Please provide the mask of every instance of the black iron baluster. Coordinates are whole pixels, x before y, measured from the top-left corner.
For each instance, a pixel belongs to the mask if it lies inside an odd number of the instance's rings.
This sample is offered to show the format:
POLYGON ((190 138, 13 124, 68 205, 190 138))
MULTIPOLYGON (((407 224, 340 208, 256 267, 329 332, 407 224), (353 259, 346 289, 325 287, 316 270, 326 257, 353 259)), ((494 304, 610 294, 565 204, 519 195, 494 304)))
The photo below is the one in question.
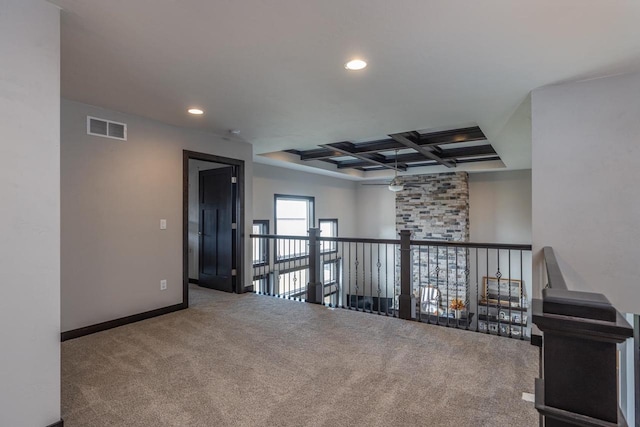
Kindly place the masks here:
POLYGON ((377 264, 376 262, 377 270, 377 284, 378 306, 378 315, 382 314, 381 313, 381 283, 380 270, 382 265, 380 259, 380 243, 378 243, 377 246, 377 264))
POLYGON ((355 303, 356 311, 360 310, 359 309, 359 302, 358 300, 359 296, 358 275, 359 262, 358 251, 358 244, 356 241, 355 248, 355 264, 354 262, 355 270, 355 292, 356 294, 355 299, 355 303))
POLYGON ((508 323, 509 337, 512 338, 512 307, 511 309, 512 304, 511 279, 511 251, 509 248, 508 253, 508 279, 507 277, 508 282, 509 300, 508 305, 509 303, 508 314, 508 323))
POLYGON ((450 313, 449 309, 450 309, 449 286, 450 286, 449 281, 449 247, 445 247, 446 253, 445 259, 446 273, 446 292, 447 294, 446 299, 447 303, 446 310, 446 326, 449 327, 450 325, 450 313))
POLYGON ((370 312, 372 315, 373 311, 373 259, 372 257, 373 253, 373 244, 369 242, 368 247, 369 245, 370 261, 370 267, 369 271, 370 277, 369 279, 370 283, 370 291, 371 299, 370 312))
POLYGON ((478 263, 478 252, 481 248, 476 248, 476 317, 476 332, 478 332, 478 327, 480 324, 480 291, 479 282, 478 278, 480 273, 478 263))
POLYGON ((340 268, 339 270, 340 278, 339 282, 340 286, 339 291, 339 297, 338 302, 343 309, 344 307, 344 287, 345 279, 344 271, 345 261, 344 240, 341 244, 340 268))
POLYGON ((366 291, 366 256, 365 252, 366 248, 365 245, 367 244, 363 242, 362 245, 362 264, 362 281, 363 303, 363 310, 361 311, 365 312, 366 310, 366 306, 365 302, 366 296, 365 297, 366 291))
POLYGON ((295 238, 292 242, 293 246, 292 263, 293 274, 292 272, 292 291, 290 295, 292 300, 298 300, 299 296, 298 295, 298 281, 299 271, 297 270, 298 266, 299 260, 297 260, 299 252, 298 251, 299 249, 295 247, 301 242, 295 238))
POLYGON ((351 265, 352 261, 351 254, 351 242, 349 242, 348 245, 349 258, 348 263, 348 281, 349 291, 347 295, 347 303, 348 309, 352 310, 351 298, 352 300, 351 279, 351 265))
POLYGON ((466 315, 465 330, 469 330, 471 320, 470 315, 471 311, 470 288, 470 283, 469 279, 471 275, 469 262, 470 256, 469 257, 470 252, 473 248, 469 249, 465 248, 465 272, 464 270, 465 278, 465 301, 466 315))
MULTIPOLYGON (((432 286, 431 279, 431 267, 430 269, 431 262, 430 251, 430 247, 428 244, 427 249, 427 286, 430 287, 432 286)), ((428 323, 432 323, 432 314, 430 310, 431 308, 431 295, 429 295, 429 300, 427 304, 428 309, 426 318, 428 323)), ((440 301, 439 297, 436 310, 440 309, 439 308, 440 301)), ((437 317, 437 312, 435 316, 437 317)), ((428 290, 431 291, 431 289, 428 290)), ((437 318, 436 322, 437 324, 437 318)), ((422 300, 421 303, 422 305, 422 300)))
MULTIPOLYGON (((436 269, 435 267, 436 275, 436 285, 440 293, 440 298, 442 298, 442 294, 440 290, 440 254, 441 250, 439 246, 434 246, 434 248, 436 252, 436 269)), ((436 320, 436 324, 440 326, 440 314, 439 312, 440 308, 439 306, 437 310, 436 320)))
MULTIPOLYGON (((287 259, 287 264, 288 270, 291 270, 291 266, 293 262, 291 259, 292 258, 291 251, 291 244, 292 240, 291 239, 287 240, 289 251, 287 259)), ((291 297, 291 273, 287 273, 288 292, 285 293, 285 297, 290 299, 291 297)))
POLYGON ((388 264, 389 259, 388 254, 388 244, 386 243, 384 244, 385 252, 385 305, 385 312, 386 316, 388 316, 390 307, 389 308, 388 289, 388 264))
POLYGON ((486 307, 486 314, 485 316, 486 320, 485 325, 486 323, 487 334, 491 333, 490 332, 490 319, 489 315, 490 311, 489 306, 489 295, 488 291, 489 281, 489 248, 486 248, 486 276, 483 282, 484 292, 484 296, 486 307))
MULTIPOLYGON (((458 289, 459 283, 458 281, 459 277, 458 248, 454 246, 455 256, 455 280, 454 284, 455 288, 455 293, 456 307, 458 307, 459 294, 458 289)), ((458 315, 456 315, 460 312, 459 308, 458 310, 454 309, 454 317, 456 318, 454 324, 457 327, 459 327, 459 322, 458 315)))
POLYGON ((497 271, 496 276, 498 280, 497 286, 498 290, 497 307, 497 331, 499 336, 502 335, 501 331, 501 327, 500 314, 502 309, 501 290, 501 280, 502 274, 500 270, 500 249, 496 249, 497 257, 497 271))
POLYGON ((520 286, 519 305, 521 309, 520 314, 520 339, 523 340, 525 332, 526 322, 523 322, 525 314, 527 314, 529 310, 525 311, 525 305, 523 299, 523 267, 522 250, 520 250, 520 286))
POLYGON ((396 300, 397 290, 397 273, 398 267, 396 263, 396 257, 398 249, 398 245, 394 243, 393 258, 393 289, 394 293, 393 302, 394 309, 393 313, 393 317, 397 317, 399 308, 397 298, 396 300))

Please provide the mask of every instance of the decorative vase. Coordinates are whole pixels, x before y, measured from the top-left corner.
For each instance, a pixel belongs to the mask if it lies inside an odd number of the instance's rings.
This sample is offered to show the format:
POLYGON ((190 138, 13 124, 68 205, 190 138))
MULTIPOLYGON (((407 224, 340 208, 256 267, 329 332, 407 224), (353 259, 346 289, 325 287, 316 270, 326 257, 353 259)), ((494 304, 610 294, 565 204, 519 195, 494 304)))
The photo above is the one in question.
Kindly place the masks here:
POLYGON ((462 310, 458 310, 460 309, 456 310, 455 311, 455 318, 457 319, 461 319, 462 317, 462 310))

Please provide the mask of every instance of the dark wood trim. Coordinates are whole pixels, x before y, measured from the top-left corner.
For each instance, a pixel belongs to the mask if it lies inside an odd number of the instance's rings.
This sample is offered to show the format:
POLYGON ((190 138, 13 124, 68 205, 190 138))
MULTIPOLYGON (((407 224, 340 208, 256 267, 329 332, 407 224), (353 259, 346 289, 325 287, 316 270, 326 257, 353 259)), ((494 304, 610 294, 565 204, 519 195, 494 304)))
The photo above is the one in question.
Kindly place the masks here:
MULTIPOLYGON (((257 264, 252 258, 252 264, 253 268, 261 267, 268 265, 270 258, 269 243, 268 239, 264 241, 265 245, 264 246, 263 259, 258 260, 257 264)), ((269 234, 270 221, 267 219, 253 219, 253 225, 259 225, 264 227, 266 233, 259 233, 262 234, 269 234)), ((252 245, 253 243, 253 238, 249 237, 252 239, 252 245)), ((254 234, 249 234, 251 236, 254 234)), ((253 258, 253 251, 252 256, 253 258)))
MULTIPOLYGON (((383 139, 355 144, 348 142, 341 142, 326 144, 325 148, 306 150, 285 150, 288 152, 299 155, 302 160, 323 160, 345 155, 336 149, 346 150, 358 154, 378 153, 385 151, 391 151, 404 148, 402 144, 392 139, 383 139)), ((480 128, 476 126, 473 127, 418 134, 417 144, 422 147, 434 146, 465 142, 486 141, 486 137, 480 128)))
POLYGON ((60 419, 60 420, 54 423, 47 426, 48 427, 62 427, 64 426, 64 422, 63 419, 60 419))
POLYGON ((189 281, 188 272, 188 215, 189 159, 212 162, 232 166, 234 170, 237 181, 234 192, 235 204, 235 216, 233 219, 237 225, 234 238, 233 265, 236 271, 234 286, 234 292, 239 293, 245 293, 244 278, 245 255, 244 251, 245 225, 245 163, 243 160, 224 157, 216 155, 191 151, 187 150, 183 150, 183 300, 182 305, 188 308, 188 285, 189 281))
POLYGON ((428 148, 420 146, 420 145, 412 140, 412 138, 418 140, 420 139, 420 135, 414 132, 410 133, 395 134, 389 135, 392 139, 409 148, 413 149, 427 158, 435 161, 442 165, 450 168, 455 167, 455 161, 451 161, 443 160, 442 158, 435 154, 428 148))
POLYGON ((536 377, 534 386, 535 390, 535 401, 534 405, 540 414, 559 422, 552 425, 555 425, 605 427, 617 427, 628 426, 623 415, 619 408, 617 414, 618 422, 614 423, 572 412, 545 405, 545 396, 544 379, 536 377))
POLYGON ((153 310, 108 321, 80 328, 64 332, 61 333, 61 341, 65 341, 118 327, 174 312, 187 308, 184 304, 181 303, 153 310))
POLYGON ((188 278, 190 279, 188 279, 189 283, 190 283, 198 285, 199 283, 199 279, 188 278))
MULTIPOLYGON (((469 157, 486 156, 486 158, 496 158, 496 153, 491 145, 474 146, 442 150, 438 156, 443 159, 452 159, 457 160, 469 157)), ((412 167, 418 164, 426 163, 431 164, 437 164, 436 160, 429 160, 425 163, 425 156, 419 153, 409 153, 405 154, 400 154, 396 157, 399 163, 408 163, 408 166, 412 167)), ((371 166, 369 162, 354 160, 345 160, 337 163, 337 169, 348 168, 355 168, 371 166)), ((385 163, 392 164, 395 162, 395 156, 388 156, 384 161, 385 163)))
POLYGON ((321 147, 326 148, 331 150, 335 150, 340 152, 342 156, 351 156, 374 165, 383 167, 387 169, 398 170, 406 171, 407 166, 401 163, 397 165, 385 163, 386 158, 378 153, 373 153, 361 154, 348 149, 340 148, 334 145, 330 145, 321 145, 321 147))
POLYGON ((453 168, 462 163, 495 161, 500 159, 482 131, 478 126, 425 133, 414 131, 402 132, 389 135, 391 138, 364 142, 355 143, 348 141, 337 142, 320 145, 320 149, 302 150, 289 149, 284 151, 299 156, 302 161, 318 160, 335 165, 338 169, 351 168, 363 171, 390 169, 406 170, 410 168, 438 165, 438 164, 453 168), (409 148, 414 152, 393 156, 384 153, 394 150, 396 151, 409 148), (456 144, 466 142, 479 142, 472 146, 451 148, 447 149, 448 144, 456 144), (347 160, 335 160, 345 156, 355 158, 347 160))

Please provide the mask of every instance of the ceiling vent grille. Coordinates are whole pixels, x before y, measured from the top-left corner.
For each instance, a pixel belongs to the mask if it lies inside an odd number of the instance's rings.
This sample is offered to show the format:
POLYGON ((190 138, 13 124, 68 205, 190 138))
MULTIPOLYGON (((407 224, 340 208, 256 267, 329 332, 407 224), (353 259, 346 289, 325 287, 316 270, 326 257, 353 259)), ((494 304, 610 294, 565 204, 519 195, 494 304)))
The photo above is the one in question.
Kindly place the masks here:
POLYGON ((97 136, 121 140, 127 140, 127 125, 125 124, 89 116, 87 116, 87 134, 97 136))

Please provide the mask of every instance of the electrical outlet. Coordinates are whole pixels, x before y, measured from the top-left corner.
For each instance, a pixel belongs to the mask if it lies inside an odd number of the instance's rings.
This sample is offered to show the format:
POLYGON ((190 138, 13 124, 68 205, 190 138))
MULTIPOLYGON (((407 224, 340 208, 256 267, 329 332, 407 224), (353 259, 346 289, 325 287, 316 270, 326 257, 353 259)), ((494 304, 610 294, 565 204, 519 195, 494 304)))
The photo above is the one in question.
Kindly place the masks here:
POLYGON ((163 230, 167 229, 167 220, 165 219, 161 219, 160 222, 160 229, 163 230))
POLYGON ((166 290, 167 288, 167 280, 161 280, 160 283, 160 290, 166 290))

